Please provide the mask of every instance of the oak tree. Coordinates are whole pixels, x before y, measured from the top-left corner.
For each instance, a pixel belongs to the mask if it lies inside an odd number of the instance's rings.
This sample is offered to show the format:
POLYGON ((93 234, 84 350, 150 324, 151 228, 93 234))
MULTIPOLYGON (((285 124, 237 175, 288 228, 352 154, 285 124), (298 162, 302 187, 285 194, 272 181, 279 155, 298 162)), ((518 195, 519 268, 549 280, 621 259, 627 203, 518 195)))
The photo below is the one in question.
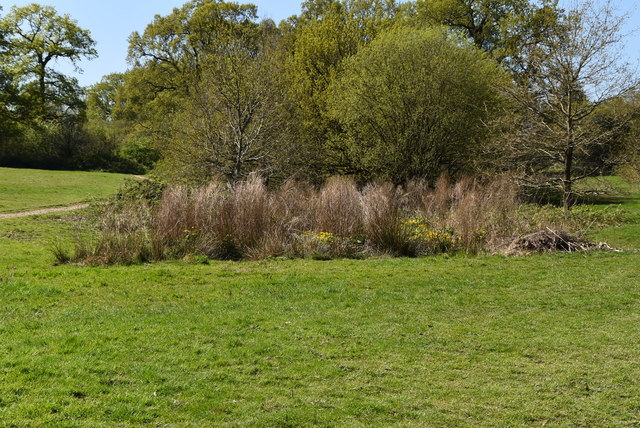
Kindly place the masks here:
POLYGON ((60 72, 51 66, 61 60, 68 61, 79 71, 79 61, 85 58, 91 59, 97 56, 94 43, 89 31, 79 27, 76 21, 67 15, 59 15, 53 7, 33 3, 24 7, 12 7, 8 14, 0 20, 0 31, 5 34, 5 49, 2 53, 2 71, 13 77, 20 87, 21 96, 30 103, 30 110, 40 117, 47 118, 59 117, 68 112, 76 113, 82 106, 81 90, 76 79, 60 72))

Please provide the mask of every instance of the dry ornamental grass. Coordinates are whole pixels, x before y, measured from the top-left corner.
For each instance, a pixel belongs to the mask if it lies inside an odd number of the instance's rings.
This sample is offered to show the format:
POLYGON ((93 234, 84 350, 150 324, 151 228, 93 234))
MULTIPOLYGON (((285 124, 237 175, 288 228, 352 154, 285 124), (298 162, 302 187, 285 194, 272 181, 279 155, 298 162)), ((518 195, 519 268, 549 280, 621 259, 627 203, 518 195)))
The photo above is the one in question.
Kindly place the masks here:
POLYGON ((351 179, 344 177, 331 177, 321 189, 291 181, 274 190, 268 189, 260 177, 254 174, 248 180, 231 185, 220 181, 213 181, 202 187, 168 186, 159 201, 153 203, 137 200, 108 206, 100 217, 97 236, 78 241, 74 261, 99 264, 132 263, 197 255, 223 260, 262 259, 271 257, 358 258, 371 255, 416 256, 444 253, 493 251, 504 249, 518 237, 546 227, 558 230, 581 223, 574 218, 548 208, 527 208, 537 213, 546 211, 546 215, 529 215, 518 200, 517 189, 505 178, 488 181, 466 178, 453 182, 444 174, 432 187, 421 181, 413 181, 402 187, 386 183, 371 183, 361 188, 351 179))

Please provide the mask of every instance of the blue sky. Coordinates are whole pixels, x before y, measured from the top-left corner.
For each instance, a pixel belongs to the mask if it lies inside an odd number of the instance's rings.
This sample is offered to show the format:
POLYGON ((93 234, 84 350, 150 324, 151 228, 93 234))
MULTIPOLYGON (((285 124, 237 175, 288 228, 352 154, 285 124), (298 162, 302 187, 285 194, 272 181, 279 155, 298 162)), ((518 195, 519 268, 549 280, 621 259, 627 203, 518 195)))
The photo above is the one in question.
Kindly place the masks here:
MULTIPOLYGON (((127 38, 134 31, 143 31, 147 24, 151 22, 155 14, 166 15, 175 7, 180 6, 187 0, 43 0, 36 2, 53 6, 61 14, 67 13, 77 20, 80 26, 90 30, 97 43, 99 58, 80 63, 84 73, 77 75, 81 85, 89 85, 99 81, 104 74, 126 70, 127 38)), ((260 18, 272 18, 277 22, 289 16, 299 13, 301 0, 247 0, 239 2, 257 4, 260 18)), ((631 13, 627 29, 640 28, 640 11, 635 0, 617 0, 620 10, 631 13)), ((630 62, 636 62, 640 56, 640 33, 636 33, 629 40, 627 50, 630 62)), ((23 6, 33 2, 33 0, 0 0, 3 10, 6 14, 12 5, 23 6)), ((72 68, 64 64, 58 64, 59 68, 66 73, 73 73, 72 68)), ((565 4, 570 4, 575 0, 560 0, 565 4)))
MULTIPOLYGON (((90 30, 93 38, 97 42, 98 58, 90 61, 83 61, 80 65, 84 72, 83 74, 75 74, 81 85, 90 85, 100 80, 103 75, 127 70, 126 59, 129 35, 134 31, 142 32, 156 14, 167 15, 176 7, 183 5, 187 0, 41 0, 36 3, 49 5, 55 7, 59 14, 68 14, 77 21, 81 27, 90 30)), ((259 18, 272 18, 277 22, 300 11, 301 0, 258 0, 254 1, 246 0, 239 3, 252 3, 258 5, 259 18)), ((24 6, 34 2, 34 0, 0 0, 3 9, 2 14, 6 14, 12 5, 24 6)), ((73 74, 73 68, 64 64, 58 64, 59 69, 67 73, 73 74)))

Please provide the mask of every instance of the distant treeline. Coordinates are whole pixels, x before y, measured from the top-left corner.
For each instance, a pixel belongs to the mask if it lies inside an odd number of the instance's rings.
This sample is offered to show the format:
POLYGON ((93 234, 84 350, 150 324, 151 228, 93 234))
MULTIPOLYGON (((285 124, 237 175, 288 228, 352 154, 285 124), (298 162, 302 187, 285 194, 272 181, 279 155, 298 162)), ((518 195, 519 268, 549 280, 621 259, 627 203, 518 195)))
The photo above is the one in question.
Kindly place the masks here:
POLYGON ((131 68, 126 73, 109 75, 90 88, 82 89, 76 80, 51 68, 57 59, 76 61, 97 55, 91 35, 68 16, 59 16, 53 8, 34 4, 5 11, 0 20, 0 165, 74 169, 102 169, 126 172, 152 171, 168 180, 203 184, 216 176, 235 182, 256 171, 273 184, 294 176, 317 184, 334 175, 349 175, 361 183, 384 179, 399 184, 415 178, 434 180, 444 172, 453 177, 509 172, 524 187, 561 189, 565 207, 572 206, 575 180, 615 170, 638 173, 637 113, 640 102, 636 94, 638 79, 620 58, 622 16, 606 2, 583 2, 572 10, 561 10, 553 0, 421 0, 399 3, 393 0, 313 0, 302 2, 301 13, 278 23, 259 19, 256 6, 215 0, 192 0, 165 16, 157 16, 143 32, 130 35, 128 58, 131 68))

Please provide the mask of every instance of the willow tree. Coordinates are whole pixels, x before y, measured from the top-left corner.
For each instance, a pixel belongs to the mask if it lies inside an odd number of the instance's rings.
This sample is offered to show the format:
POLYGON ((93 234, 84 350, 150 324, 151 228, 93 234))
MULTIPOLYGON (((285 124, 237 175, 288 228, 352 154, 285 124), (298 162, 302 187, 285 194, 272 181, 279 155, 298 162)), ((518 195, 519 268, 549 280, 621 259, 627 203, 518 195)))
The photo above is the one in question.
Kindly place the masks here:
POLYGON ((493 88, 505 77, 496 63, 480 50, 448 34, 444 28, 426 29, 401 28, 382 34, 345 63, 343 75, 330 87, 330 115, 340 124, 342 131, 334 136, 334 143, 343 157, 344 171, 353 173, 364 179, 384 178, 396 182, 402 182, 413 177, 436 178, 443 170, 453 174, 472 170, 475 159, 480 156, 487 131, 485 124, 497 110, 501 100, 493 88))

